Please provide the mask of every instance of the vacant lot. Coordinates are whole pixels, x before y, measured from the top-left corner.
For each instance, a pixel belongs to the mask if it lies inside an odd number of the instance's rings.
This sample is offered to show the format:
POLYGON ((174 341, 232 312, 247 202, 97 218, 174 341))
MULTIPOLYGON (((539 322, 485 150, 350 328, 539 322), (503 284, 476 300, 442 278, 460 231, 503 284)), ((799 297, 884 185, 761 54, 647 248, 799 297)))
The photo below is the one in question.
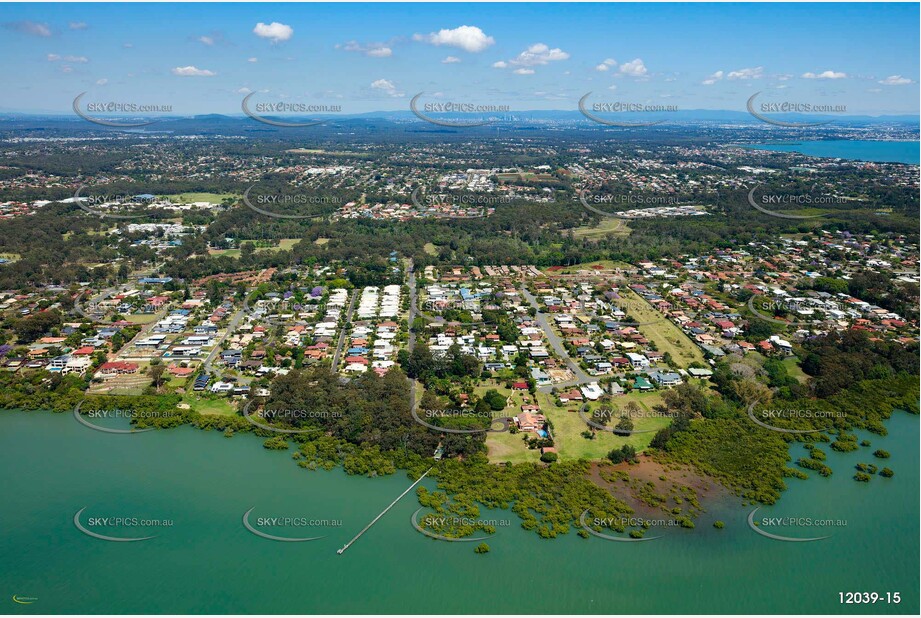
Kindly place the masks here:
POLYGON ((229 193, 209 193, 202 192, 198 193, 184 193, 162 196, 174 203, 185 204, 196 202, 208 202, 216 204, 221 204, 224 198, 235 198, 240 196, 229 193))
POLYGON ((682 367, 686 367, 693 362, 705 362, 702 352, 696 344, 682 331, 662 314, 653 308, 631 290, 622 287, 622 295, 625 301, 624 306, 631 317, 640 323, 650 322, 651 324, 640 326, 639 330, 651 341, 655 343, 656 349, 664 354, 669 353, 675 363, 682 367))
MULTIPOLYGON (((566 404, 562 407, 555 406, 551 395, 540 395, 540 401, 543 413, 553 423, 555 444, 561 459, 602 459, 613 449, 629 444, 639 451, 647 448, 656 432, 670 423, 670 419, 659 417, 651 417, 652 407, 662 402, 659 392, 637 393, 614 397, 610 404, 590 403, 586 416, 591 419, 592 411, 604 406, 621 411, 629 400, 638 402, 643 414, 633 419, 635 431, 645 432, 622 437, 606 431, 596 430, 594 439, 587 439, 581 434, 590 428, 580 417, 577 411, 581 404, 566 404)), ((606 424, 613 425, 620 419, 617 413, 614 419, 606 424)))
POLYGON ((603 218, 597 225, 591 226, 582 226, 572 229, 573 238, 581 239, 596 240, 611 235, 620 237, 629 235, 631 231, 624 219, 612 218, 603 218))

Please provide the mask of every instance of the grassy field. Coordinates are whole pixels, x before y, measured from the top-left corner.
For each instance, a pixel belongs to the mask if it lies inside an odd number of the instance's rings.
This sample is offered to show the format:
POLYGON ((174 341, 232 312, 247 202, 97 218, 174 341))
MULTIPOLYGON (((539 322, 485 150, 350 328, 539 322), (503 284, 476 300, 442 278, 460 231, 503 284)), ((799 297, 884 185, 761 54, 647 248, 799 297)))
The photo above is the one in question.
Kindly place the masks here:
POLYGON ((686 367, 693 362, 706 362, 699 347, 692 341, 673 323, 630 290, 622 289, 622 295, 626 301, 625 305, 629 310, 629 314, 638 322, 654 322, 651 324, 640 326, 639 329, 650 341, 654 342, 658 351, 664 354, 669 353, 675 363, 682 367, 686 367))
POLYGON ((222 415, 226 415, 231 416, 236 415, 236 410, 227 398, 215 399, 204 398, 194 394, 186 394, 183 398, 183 402, 189 404, 191 409, 201 414, 222 415))
MULTIPOLYGON (((580 434, 589 428, 576 411, 580 405, 566 405, 557 408, 551 395, 539 394, 542 411, 553 424, 555 444, 561 459, 602 459, 613 449, 630 443, 638 452, 647 448, 656 431, 650 431, 622 437, 615 435, 611 432, 596 431, 594 439, 586 439, 580 434)), ((636 401, 645 413, 650 413, 655 405, 661 403, 661 395, 657 392, 637 393, 615 397, 609 406, 622 410, 629 400, 636 401)), ((670 420, 665 417, 640 417, 634 419, 634 431, 659 430, 668 425, 670 420)), ((594 401, 586 414, 590 419, 592 411, 604 406, 594 401)), ((617 420, 612 420, 609 424, 615 424, 617 420)))
POLYGON ((322 149, 298 148, 286 150, 287 153, 301 155, 322 155, 338 157, 352 157, 362 159, 366 159, 372 156, 368 153, 344 151, 329 151, 322 149))
POLYGON ((623 219, 613 218, 603 218, 597 225, 591 226, 582 226, 572 229, 573 238, 593 240, 601 239, 609 235, 621 237, 628 236, 631 232, 630 228, 623 219))
POLYGON ((488 457, 491 463, 516 463, 535 462, 539 461, 540 453, 538 449, 528 449, 524 443, 522 433, 512 434, 508 432, 487 434, 486 442, 488 457))
MULTIPOLYGON (((561 459, 568 460, 586 459, 595 460, 604 458, 608 452, 625 444, 630 444, 639 451, 647 448, 657 430, 667 426, 670 420, 666 418, 641 415, 634 419, 634 431, 645 431, 630 436, 622 437, 609 432, 597 431, 594 439, 587 439, 580 434, 589 428, 577 412, 579 404, 566 405, 557 407, 551 394, 538 393, 537 400, 542 412, 553 425, 555 446, 561 459)), ((508 462, 517 463, 539 461, 539 450, 529 450, 522 439, 523 433, 488 433, 486 443, 489 460, 494 463, 508 462)), ((654 407, 662 402, 661 393, 653 391, 645 393, 636 392, 614 398, 610 407, 622 410, 629 401, 636 401, 645 414, 651 413, 654 407)), ((517 393, 512 395, 513 403, 504 412, 512 417, 518 413, 522 404, 530 396, 517 393)), ((590 404, 588 415, 603 405, 595 402, 590 404)), ((477 394, 484 393, 490 387, 485 386, 476 389, 477 394)), ((499 388, 500 393, 507 394, 508 390, 499 388)))
MULTIPOLYGON (((296 238, 286 238, 280 240, 278 245, 267 247, 257 247, 254 253, 285 251, 291 250, 302 239, 296 238)), ((242 250, 238 249, 209 249, 209 255, 217 256, 221 255, 233 258, 239 258, 242 250)))
POLYGON ((209 193, 201 192, 199 193, 184 193, 162 196, 174 203, 186 204, 194 202, 209 202, 219 204, 226 198, 235 198, 239 195, 228 193, 209 193))
POLYGON ((133 324, 142 325, 148 324, 155 321, 157 318, 157 314, 130 314, 124 316, 125 320, 133 324))
POLYGON ((599 267, 604 270, 623 269, 629 269, 633 267, 627 263, 609 260, 600 260, 598 261, 576 264, 551 273, 552 274, 572 274, 579 271, 592 270, 598 270, 593 267, 599 267))
POLYGON ((805 383, 808 381, 808 377, 798 364, 796 357, 789 357, 783 360, 783 364, 785 365, 790 376, 794 377, 796 379, 801 383, 805 383))
POLYGON ((434 256, 438 256, 438 251, 437 246, 432 243, 426 243, 423 248, 425 252, 429 255, 434 256))
MULTIPOLYGON (((529 450, 525 445, 522 438, 524 434, 512 434, 508 432, 487 433, 486 439, 487 453, 491 462, 496 463, 508 462, 515 463, 538 461, 541 453, 537 450, 529 450)), ((532 403, 530 394, 526 391, 512 391, 491 380, 474 388, 474 395, 481 397, 489 390, 494 389, 507 398, 511 397, 511 403, 501 412, 495 413, 499 415, 516 416, 520 411, 520 406, 532 403)))

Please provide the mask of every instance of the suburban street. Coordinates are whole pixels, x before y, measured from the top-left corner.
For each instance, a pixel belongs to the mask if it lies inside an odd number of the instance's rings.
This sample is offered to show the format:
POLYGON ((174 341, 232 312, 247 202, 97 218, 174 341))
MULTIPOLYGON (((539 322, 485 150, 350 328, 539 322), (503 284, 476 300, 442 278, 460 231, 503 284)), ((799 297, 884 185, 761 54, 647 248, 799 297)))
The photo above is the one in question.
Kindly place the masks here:
POLYGON ((347 336, 347 326, 351 321, 355 303, 361 290, 353 290, 351 295, 350 302, 339 336, 336 349, 333 356, 331 367, 331 371, 337 374, 342 350, 347 336))
POLYGON ((535 296, 522 286, 521 291, 524 297, 536 311, 535 318, 543 330, 548 340, 558 355, 575 375, 576 379, 551 385, 547 385, 537 388, 542 392, 548 392, 555 387, 568 387, 596 381, 585 373, 577 363, 571 359, 561 338, 555 333, 546 314, 539 311, 539 305, 535 296))

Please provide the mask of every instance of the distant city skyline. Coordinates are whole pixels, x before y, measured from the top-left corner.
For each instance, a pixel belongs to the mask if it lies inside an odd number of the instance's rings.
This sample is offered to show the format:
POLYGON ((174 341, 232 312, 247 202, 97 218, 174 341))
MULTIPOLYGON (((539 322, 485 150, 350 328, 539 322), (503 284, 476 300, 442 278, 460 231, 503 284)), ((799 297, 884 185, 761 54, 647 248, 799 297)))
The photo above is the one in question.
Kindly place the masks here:
POLYGON ((411 98, 422 91, 427 103, 468 103, 507 106, 511 113, 528 110, 576 110, 579 99, 592 91, 591 102, 673 107, 679 110, 727 110, 744 112, 747 99, 759 91, 759 102, 832 106, 845 115, 919 114, 918 4, 565 4, 412 4, 4 4, 0 36, 5 61, 0 68, 5 87, 0 100, 0 112, 67 113, 77 95, 86 91, 85 102, 169 107, 169 115, 240 114, 242 97, 253 93, 252 105, 339 106, 343 115, 382 111, 408 111, 411 98))

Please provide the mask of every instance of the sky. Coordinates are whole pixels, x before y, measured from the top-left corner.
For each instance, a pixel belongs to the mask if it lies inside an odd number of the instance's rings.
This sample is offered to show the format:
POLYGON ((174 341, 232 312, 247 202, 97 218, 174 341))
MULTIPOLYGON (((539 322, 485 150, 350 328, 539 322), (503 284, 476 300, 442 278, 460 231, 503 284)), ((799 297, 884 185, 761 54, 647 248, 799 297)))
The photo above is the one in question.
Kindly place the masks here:
POLYGON ((67 112, 80 92, 86 101, 169 106, 173 114, 239 114, 243 97, 253 92, 252 102, 339 106, 344 114, 386 110, 408 110, 411 97, 424 92, 421 102, 451 102, 507 106, 511 110, 576 110, 580 98, 591 91, 590 102, 672 106, 681 110, 704 109, 744 111, 747 98, 760 91, 759 101, 834 106, 851 114, 919 114, 919 4, 315 4, 94 4, 0 4, 1 112, 67 112))

